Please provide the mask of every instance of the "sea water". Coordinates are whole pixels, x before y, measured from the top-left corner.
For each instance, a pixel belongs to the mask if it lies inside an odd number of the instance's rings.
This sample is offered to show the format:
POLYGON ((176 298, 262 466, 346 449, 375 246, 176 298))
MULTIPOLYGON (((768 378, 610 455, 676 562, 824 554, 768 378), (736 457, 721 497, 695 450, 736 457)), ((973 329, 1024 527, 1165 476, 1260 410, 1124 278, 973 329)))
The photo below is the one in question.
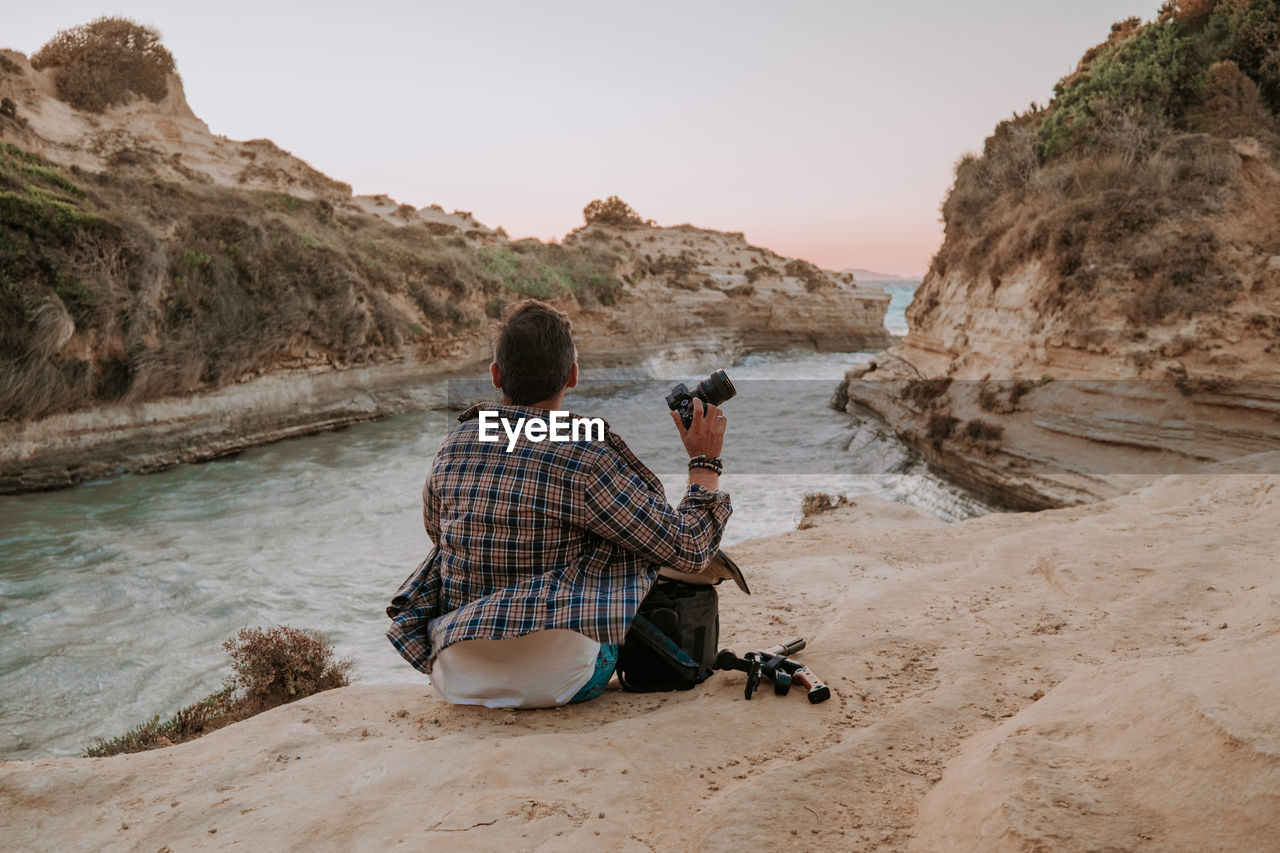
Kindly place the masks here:
POLYGON ((869 284, 880 287, 890 294, 891 300, 884 322, 886 329, 890 334, 899 336, 907 334, 907 325, 905 317, 906 308, 910 305, 916 289, 921 282, 916 281, 902 282, 898 281, 888 282, 859 281, 859 283, 869 284))
MULTIPOLYGON (((431 548, 421 523, 420 491, 433 456, 456 411, 418 413, 259 447, 224 460, 146 475, 128 475, 57 491, 0 497, 0 758, 75 754, 99 737, 112 737, 157 714, 165 716, 218 688, 228 668, 220 643, 244 627, 283 624, 321 629, 341 656, 354 658, 360 682, 423 681, 386 643, 384 608, 394 591, 431 548)), ((806 492, 882 495, 954 520, 983 511, 981 507, 933 477, 887 436, 829 408, 829 398, 843 371, 866 354, 785 353, 749 356, 728 368, 739 395, 722 406, 729 419, 722 484, 735 505, 723 542, 727 550, 744 540, 795 529, 806 492)), ((616 383, 573 394, 565 405, 583 414, 602 417, 662 479, 673 502, 683 493, 686 458, 662 397, 681 375, 661 382, 616 383)))

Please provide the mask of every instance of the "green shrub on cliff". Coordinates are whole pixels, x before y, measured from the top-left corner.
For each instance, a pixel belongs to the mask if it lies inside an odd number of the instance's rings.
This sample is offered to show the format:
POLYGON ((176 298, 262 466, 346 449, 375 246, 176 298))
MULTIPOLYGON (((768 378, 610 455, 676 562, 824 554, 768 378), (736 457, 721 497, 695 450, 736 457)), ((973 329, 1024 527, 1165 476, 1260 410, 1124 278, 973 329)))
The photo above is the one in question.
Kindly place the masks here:
POLYGON ((157 716, 120 736, 98 742, 84 751, 85 757, 101 757, 143 751, 184 742, 275 707, 327 690, 348 685, 352 661, 335 660, 333 647, 314 630, 278 626, 270 629, 244 629, 223 644, 231 663, 232 672, 219 690, 179 711, 163 721, 157 716))
POLYGON ((591 201, 583 210, 584 220, 587 225, 598 224, 617 226, 638 226, 648 224, 631 206, 615 195, 602 200, 598 199, 591 201))
POLYGON ((1156 21, 1141 27, 1134 18, 1114 25, 1110 39, 1086 55, 1077 71, 1059 83, 1040 130, 1044 157, 1051 158, 1097 138, 1100 113, 1109 109, 1131 107, 1176 129, 1200 129, 1206 117, 1226 106, 1233 111, 1244 108, 1244 104, 1227 104, 1215 99, 1223 76, 1235 76, 1237 86, 1247 86, 1265 102, 1269 113, 1280 108, 1280 8, 1274 0, 1183 0, 1164 4, 1156 21), (1210 72, 1218 64, 1218 74, 1210 72))
POLYGON ((154 102, 162 100, 168 93, 168 77, 176 72, 173 56, 160 42, 160 34, 154 29, 121 17, 101 17, 89 23, 61 31, 31 57, 32 66, 39 70, 54 68, 54 79, 59 98, 80 109, 100 113, 110 106, 126 103, 135 96, 145 97, 154 102))
POLYGON ((496 275, 505 287, 520 295, 551 300, 574 294, 600 304, 609 305, 614 303, 619 283, 612 277, 613 257, 603 250, 591 248, 567 248, 558 244, 544 244, 535 240, 521 240, 502 248, 484 248, 478 250, 483 268, 496 275))
POLYGON ((94 379, 82 365, 51 359, 76 323, 90 324, 102 317, 104 309, 83 279, 101 260, 92 255, 97 246, 120 239, 119 229, 97 212, 83 188, 46 160, 9 143, 0 143, 0 418, 31 409, 44 410, 63 408, 94 394, 94 379), (85 261, 79 270, 68 269, 60 259, 75 254, 85 261))

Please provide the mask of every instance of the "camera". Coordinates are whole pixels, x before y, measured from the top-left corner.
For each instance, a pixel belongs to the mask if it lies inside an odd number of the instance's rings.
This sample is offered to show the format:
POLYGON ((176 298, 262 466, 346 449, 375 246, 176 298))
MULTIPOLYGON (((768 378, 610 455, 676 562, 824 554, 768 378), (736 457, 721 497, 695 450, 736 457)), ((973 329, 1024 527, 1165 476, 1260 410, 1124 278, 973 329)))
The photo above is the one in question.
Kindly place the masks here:
POLYGON ((720 369, 713 372, 706 378, 698 382, 691 392, 684 383, 676 384, 666 398, 666 402, 670 410, 679 412, 686 430, 691 426, 694 410, 693 401, 695 397, 701 400, 706 405, 718 406, 736 395, 736 389, 724 370, 720 369))

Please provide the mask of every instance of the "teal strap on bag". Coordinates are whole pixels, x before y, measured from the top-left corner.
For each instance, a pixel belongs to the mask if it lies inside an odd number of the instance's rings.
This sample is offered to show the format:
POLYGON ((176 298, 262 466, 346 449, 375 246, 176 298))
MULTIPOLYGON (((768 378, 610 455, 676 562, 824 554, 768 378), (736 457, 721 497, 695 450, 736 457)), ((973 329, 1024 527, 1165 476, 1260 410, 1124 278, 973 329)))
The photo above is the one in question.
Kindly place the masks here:
MULTIPOLYGON (((631 630, 635 632, 635 636, 641 640, 662 658, 690 684, 701 683, 709 677, 710 671, 703 672, 699 665, 669 637, 660 630, 646 617, 637 614, 633 621, 631 630)), ((618 676, 624 688, 630 690, 644 690, 653 689, 648 687, 642 688, 629 684, 625 672, 619 669, 618 676)))

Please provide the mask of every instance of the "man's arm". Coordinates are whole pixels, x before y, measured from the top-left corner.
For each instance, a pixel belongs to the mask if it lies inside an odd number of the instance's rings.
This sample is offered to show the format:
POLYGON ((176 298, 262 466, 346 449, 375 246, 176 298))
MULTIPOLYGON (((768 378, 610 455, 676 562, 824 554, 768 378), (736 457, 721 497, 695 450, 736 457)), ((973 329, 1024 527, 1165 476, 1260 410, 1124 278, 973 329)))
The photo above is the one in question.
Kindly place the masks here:
MULTIPOLYGON (((683 444, 691 459, 697 456, 702 456, 708 459, 718 459, 722 451, 723 439, 727 426, 727 418, 717 406, 705 405, 698 397, 693 400, 693 413, 690 426, 686 428, 680 415, 674 411, 670 412, 683 444)), ((689 473, 689 483, 713 491, 718 487, 719 472, 708 468, 691 467, 689 473)))
POLYGON ((662 495, 651 491, 645 482, 618 457, 605 457, 586 485, 586 529, 637 553, 648 561, 685 573, 698 573, 716 552, 726 522, 732 510, 728 495, 722 492, 709 490, 699 484, 692 484, 678 510, 673 510, 662 495))
POLYGON ((689 472, 688 481, 690 485, 696 485, 708 491, 714 491, 718 488, 719 474, 712 470, 704 468, 692 468, 689 472))
MULTIPOLYGON (((678 510, 672 510, 663 495, 651 491, 641 478, 620 459, 611 455, 604 458, 588 482, 586 496, 588 529, 662 566, 684 573, 696 573, 702 570, 717 550, 724 527, 732 511, 728 495, 717 490, 719 473, 706 468, 690 468, 689 487, 678 510)), ((673 416, 689 455, 716 458, 720 454, 726 422, 724 417, 715 406, 703 407, 700 400, 696 400, 693 421, 687 430, 675 412, 673 416)))

